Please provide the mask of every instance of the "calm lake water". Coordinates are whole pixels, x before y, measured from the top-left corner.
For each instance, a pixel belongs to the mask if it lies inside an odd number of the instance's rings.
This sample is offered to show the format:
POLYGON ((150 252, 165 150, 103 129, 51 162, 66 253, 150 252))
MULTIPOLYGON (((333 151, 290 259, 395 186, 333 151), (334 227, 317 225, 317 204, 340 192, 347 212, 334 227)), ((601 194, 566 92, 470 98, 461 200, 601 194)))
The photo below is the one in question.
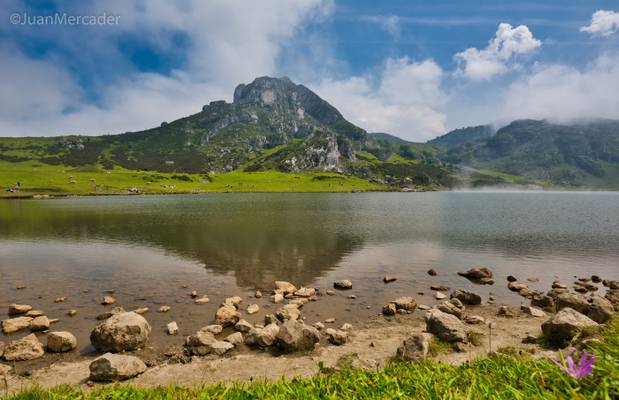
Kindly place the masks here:
POLYGON ((569 284, 575 276, 599 275, 619 280, 619 193, 467 192, 437 192, 433 193, 288 194, 212 194, 196 196, 139 196, 0 201, 0 304, 25 303, 46 311, 48 316, 62 319, 53 328, 77 333, 81 351, 89 351, 88 334, 97 322, 95 316, 105 309, 98 303, 107 290, 115 290, 114 296, 125 309, 147 306, 152 310, 145 316, 153 326, 152 344, 159 347, 182 343, 184 336, 211 322, 217 305, 227 296, 243 295, 245 306, 256 301, 262 310, 254 316, 243 316, 254 323, 278 308, 266 299, 252 300, 246 297, 258 289, 268 293, 276 279, 326 289, 337 279, 352 279, 355 288, 307 304, 302 311, 309 322, 336 316, 339 322, 359 322, 379 313, 382 305, 398 296, 411 294, 421 303, 434 304, 429 285, 436 284, 473 289, 485 296, 494 291, 499 303, 519 305, 523 298, 506 290, 506 276, 512 274, 523 280, 534 275, 541 280, 529 286, 546 290, 556 277, 569 284), (496 285, 476 286, 455 273, 479 264, 494 270, 496 285), (191 289, 210 296, 210 304, 196 306, 188 295, 191 289), (164 332, 166 322, 177 320, 182 335, 168 338, 164 332), (387 274, 398 276, 398 282, 384 285, 381 278, 387 274), (165 315, 156 311, 163 304, 173 307, 165 315), (439 276, 431 277, 425 273, 430 267, 439 270, 439 276), (73 319, 64 314, 73 307, 79 312, 73 319), (68 296, 65 303, 53 303, 57 296, 68 296), (28 286, 22 290, 14 289, 19 283, 28 286), (358 299, 347 299, 348 294, 355 294, 358 299))

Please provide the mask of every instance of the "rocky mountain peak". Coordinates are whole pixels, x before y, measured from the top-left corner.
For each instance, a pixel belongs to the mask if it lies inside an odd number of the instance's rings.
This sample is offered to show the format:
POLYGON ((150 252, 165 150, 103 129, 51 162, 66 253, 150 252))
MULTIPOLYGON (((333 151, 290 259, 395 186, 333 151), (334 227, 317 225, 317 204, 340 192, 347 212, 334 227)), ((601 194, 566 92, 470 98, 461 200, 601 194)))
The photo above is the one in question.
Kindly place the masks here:
POLYGON ((241 84, 237 86, 234 92, 234 103, 239 104, 254 104, 262 106, 271 106, 278 102, 285 101, 290 102, 291 99, 294 104, 297 96, 298 85, 295 85, 288 77, 276 78, 266 76, 257 78, 249 84, 241 84))

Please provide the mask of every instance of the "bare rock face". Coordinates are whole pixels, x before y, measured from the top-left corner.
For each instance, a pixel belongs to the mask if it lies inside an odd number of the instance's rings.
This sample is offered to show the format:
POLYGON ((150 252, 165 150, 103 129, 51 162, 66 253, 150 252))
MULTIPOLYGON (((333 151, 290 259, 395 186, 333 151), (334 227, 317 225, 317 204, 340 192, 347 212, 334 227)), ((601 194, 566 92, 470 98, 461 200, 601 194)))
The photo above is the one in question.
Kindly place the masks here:
POLYGON ((91 342, 98 351, 105 352, 117 352, 134 350, 143 346, 146 342, 152 329, 150 325, 144 317, 134 312, 125 312, 112 316, 100 324, 91 332, 90 337, 91 342))
POLYGON ((469 305, 477 305, 481 304, 482 299, 479 295, 473 292, 468 291, 460 289, 455 289, 450 296, 453 300, 454 298, 459 300, 463 303, 469 305))
POLYGON ((430 341, 427 335, 420 333, 416 333, 411 336, 405 340, 398 348, 396 353, 399 358, 406 361, 411 361, 416 362, 425 359, 428 353, 430 341))
POLYGON ((467 342, 467 332, 466 327, 458 318, 453 315, 445 313, 436 309, 428 311, 425 316, 426 324, 426 330, 431 333, 435 334, 440 338, 449 342, 467 342))
POLYGON ((240 315, 236 308, 230 305, 225 305, 221 307, 216 311, 215 320, 216 324, 220 325, 223 327, 232 326, 236 324, 240 319, 240 315))
POLYGON ((317 329, 298 321, 292 320, 287 321, 281 326, 277 335, 277 340, 280 347, 285 351, 301 351, 312 350, 317 342, 318 343, 320 339, 320 334, 317 329))
POLYGON ((42 357, 44 354, 44 349, 42 344, 40 343, 35 334, 31 334, 19 340, 13 341, 7 344, 4 349, 4 359, 8 361, 23 361, 36 359, 42 357))
POLYGON ((116 381, 125 380, 136 376, 146 371, 147 368, 144 362, 137 357, 134 356, 106 353, 92 362, 89 367, 91 380, 99 382, 116 381))
POLYGON ((69 332, 63 331, 59 331, 57 332, 50 332, 47 336, 47 350, 51 352, 57 353, 68 352, 76 349, 77 345, 77 340, 75 336, 69 332))
POLYGON ((554 316, 542 324, 542 330, 545 336, 550 340, 557 343, 563 343, 570 340, 577 334, 584 329, 597 327, 599 323, 597 323, 586 316, 571 308, 567 307, 562 309, 554 316))
POLYGON ((17 317, 8 319, 2 321, 2 329, 5 334, 17 332, 30 326, 30 322, 34 318, 22 316, 24 317, 17 317))
POLYGON ((12 303, 14 304, 10 304, 8 308, 8 312, 9 316, 14 316, 23 315, 32 310, 34 308, 30 305, 20 304, 18 304, 12 303))

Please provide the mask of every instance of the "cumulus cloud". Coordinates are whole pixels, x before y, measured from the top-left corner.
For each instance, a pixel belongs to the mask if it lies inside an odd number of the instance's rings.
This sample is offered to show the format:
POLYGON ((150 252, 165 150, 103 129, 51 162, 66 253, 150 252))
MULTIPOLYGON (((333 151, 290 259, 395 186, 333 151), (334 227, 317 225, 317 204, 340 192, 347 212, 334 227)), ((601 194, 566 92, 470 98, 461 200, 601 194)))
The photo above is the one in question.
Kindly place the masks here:
POLYGON ((619 14, 618 12, 603 10, 597 10, 592 16, 590 24, 587 26, 580 27, 580 32, 586 32, 593 36, 599 36, 606 37, 613 34, 619 30, 619 14))
POLYGON ((357 76, 341 80, 326 79, 315 85, 310 85, 319 95, 339 109, 347 119, 371 132, 388 132, 410 140, 425 140, 445 132, 445 115, 439 111, 441 105, 448 99, 441 87, 443 71, 433 60, 414 62, 406 58, 391 58, 386 61, 379 76, 357 76))
POLYGON ((556 120, 564 122, 580 118, 619 118, 619 54, 603 54, 590 64, 581 69, 565 65, 552 64, 548 65, 538 65, 529 76, 512 84, 506 92, 504 105, 501 113, 505 119, 526 118, 535 118, 556 120))
POLYGON ((490 40, 488 45, 485 49, 469 48, 459 53, 455 54, 454 58, 458 65, 457 75, 465 76, 471 80, 476 81, 487 81, 498 75, 502 74, 513 68, 513 64, 511 63, 516 56, 526 54, 532 52, 541 46, 541 41, 535 39, 528 27, 524 25, 520 25, 514 28, 509 23, 500 23, 494 38, 490 40))
MULTIPOLYGON (((283 46, 293 38, 305 23, 323 18, 333 10, 333 2, 326 0, 276 1, 247 2, 240 0, 206 2, 195 0, 174 3, 162 0, 145 1, 141 0, 127 1, 115 0, 104 4, 97 2, 62 3, 60 9, 81 14, 104 12, 120 15, 120 24, 110 29, 97 28, 83 32, 93 45, 76 50, 74 37, 55 31, 56 44, 70 55, 59 57, 50 56, 36 59, 19 53, 6 42, 10 36, 5 35, 4 45, 0 47, 1 68, 0 85, 12 89, 0 91, 0 135, 53 135, 71 133, 94 134, 139 130, 158 125, 163 120, 171 120, 199 111, 204 103, 216 98, 230 99, 236 84, 249 81, 257 76, 277 73, 278 57, 283 46), (111 58, 102 57, 107 63, 126 62, 126 56, 119 50, 121 38, 136 34, 154 49, 161 50, 173 45, 172 38, 179 33, 187 38, 187 53, 184 64, 165 74, 131 71, 125 76, 100 83, 96 103, 85 96, 76 76, 71 73, 66 61, 72 58, 94 58, 98 43, 117 49, 104 53, 111 58)), ((24 5, 15 4, 14 10, 29 9, 24 5)), ((17 33, 35 35, 42 31, 24 32, 17 33)))

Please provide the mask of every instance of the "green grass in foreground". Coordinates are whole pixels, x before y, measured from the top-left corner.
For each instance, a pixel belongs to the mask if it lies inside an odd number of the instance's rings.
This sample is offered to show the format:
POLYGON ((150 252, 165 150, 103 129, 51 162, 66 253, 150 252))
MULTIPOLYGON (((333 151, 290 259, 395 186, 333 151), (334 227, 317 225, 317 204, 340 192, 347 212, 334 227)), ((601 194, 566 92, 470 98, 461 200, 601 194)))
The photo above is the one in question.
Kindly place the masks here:
POLYGON ((37 194, 60 195, 89 195, 126 194, 130 188, 137 187, 141 193, 154 194, 222 192, 349 192, 355 190, 367 191, 388 190, 386 186, 377 184, 355 177, 329 172, 317 172, 293 174, 274 171, 252 172, 236 171, 224 174, 179 174, 129 170, 117 167, 109 171, 96 166, 74 167, 48 165, 33 161, 14 163, 0 161, 0 197, 13 197, 37 194), (21 182, 23 189, 16 194, 5 191, 17 182, 21 182))
POLYGON ((274 383, 235 384, 231 386, 217 385, 191 389, 175 387, 140 389, 121 385, 111 386, 85 393, 68 387, 62 387, 50 391, 32 390, 11 398, 15 400, 38 399, 222 399, 317 399, 372 398, 391 399, 404 398, 429 399, 619 399, 619 320, 617 319, 602 331, 604 342, 592 344, 589 352, 598 356, 593 375, 580 381, 567 376, 548 360, 522 356, 495 355, 458 366, 446 365, 429 361, 416 364, 394 362, 381 371, 368 371, 349 369, 333 374, 318 373, 315 377, 304 379, 284 380, 274 383))

